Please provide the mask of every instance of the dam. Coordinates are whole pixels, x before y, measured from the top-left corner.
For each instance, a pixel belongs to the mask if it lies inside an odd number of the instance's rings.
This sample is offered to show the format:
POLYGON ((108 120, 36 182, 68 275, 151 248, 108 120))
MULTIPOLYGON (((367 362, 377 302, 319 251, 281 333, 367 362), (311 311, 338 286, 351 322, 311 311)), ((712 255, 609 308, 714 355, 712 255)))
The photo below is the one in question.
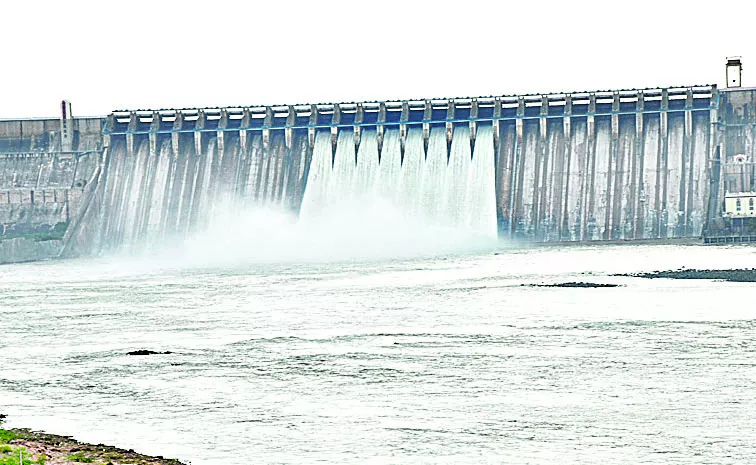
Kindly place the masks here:
POLYGON ((8 261, 87 255, 148 247, 203 229, 217 215, 262 206, 288 211, 306 221, 315 219, 332 205, 346 200, 359 201, 388 200, 405 215, 435 226, 464 230, 477 235, 526 242, 578 242, 694 238, 721 226, 722 203, 727 191, 756 190, 754 170, 756 113, 756 91, 738 84, 721 90, 715 85, 547 94, 296 105, 115 111, 101 118, 73 118, 68 102, 63 102, 61 119, 0 121, 0 255, 8 261))

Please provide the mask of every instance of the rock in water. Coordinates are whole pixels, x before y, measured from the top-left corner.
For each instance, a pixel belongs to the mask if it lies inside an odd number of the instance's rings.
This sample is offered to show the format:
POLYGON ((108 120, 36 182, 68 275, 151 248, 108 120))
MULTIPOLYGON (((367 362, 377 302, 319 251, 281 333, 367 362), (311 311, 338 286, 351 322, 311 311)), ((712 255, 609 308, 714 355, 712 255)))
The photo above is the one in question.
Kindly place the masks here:
POLYGON ((171 354, 173 353, 169 351, 161 352, 148 350, 142 349, 143 350, 139 350, 127 352, 127 355, 139 356, 154 355, 158 355, 171 354))
POLYGON ((618 287, 621 285, 608 283, 608 284, 597 283, 581 282, 567 282, 565 283, 543 284, 531 284, 530 287, 551 287, 574 288, 607 288, 618 287))

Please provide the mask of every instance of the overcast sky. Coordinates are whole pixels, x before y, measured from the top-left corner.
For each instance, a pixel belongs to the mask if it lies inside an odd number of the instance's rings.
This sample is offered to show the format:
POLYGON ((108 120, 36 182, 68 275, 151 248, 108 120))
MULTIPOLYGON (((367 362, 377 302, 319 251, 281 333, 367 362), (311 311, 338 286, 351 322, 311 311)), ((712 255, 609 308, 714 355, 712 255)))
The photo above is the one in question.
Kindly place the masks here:
POLYGON ((508 2, 379 0, 373 1, 175 1, 4 1, 0 7, 2 48, 0 71, 0 118, 57 116, 60 99, 70 99, 75 116, 103 115, 115 109, 274 104, 467 96, 724 83, 724 59, 731 54, 744 56, 744 85, 756 84, 756 42, 753 35, 754 6, 750 2, 642 1, 553 2, 525 0, 511 6, 508 2))

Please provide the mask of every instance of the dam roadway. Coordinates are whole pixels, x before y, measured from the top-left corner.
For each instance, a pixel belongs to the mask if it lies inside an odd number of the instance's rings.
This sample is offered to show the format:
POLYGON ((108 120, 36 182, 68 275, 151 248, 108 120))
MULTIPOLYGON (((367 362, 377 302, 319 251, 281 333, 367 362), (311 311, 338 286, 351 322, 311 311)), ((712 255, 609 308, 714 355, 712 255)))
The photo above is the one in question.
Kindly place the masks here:
POLYGON ((140 247, 203 228, 221 210, 268 206, 311 217, 344 198, 387 198, 406 214, 427 217, 433 224, 511 240, 533 242, 568 242, 695 238, 718 222, 726 182, 748 189, 753 182, 755 95, 752 89, 706 86, 536 95, 256 107, 116 111, 102 118, 0 121, 0 220, 4 224, 0 253, 8 261, 91 254, 140 247), (49 235, 31 245, 28 235, 49 235), (42 252, 36 250, 42 242, 50 242, 42 252))

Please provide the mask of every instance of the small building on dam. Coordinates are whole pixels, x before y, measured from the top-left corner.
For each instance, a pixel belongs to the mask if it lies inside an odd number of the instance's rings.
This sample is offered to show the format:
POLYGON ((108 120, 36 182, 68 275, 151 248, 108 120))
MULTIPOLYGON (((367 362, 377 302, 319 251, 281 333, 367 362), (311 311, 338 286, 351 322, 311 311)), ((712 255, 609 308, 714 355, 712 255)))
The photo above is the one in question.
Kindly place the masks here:
POLYGON ((0 120, 0 263, 94 254, 115 250, 149 247, 203 228, 218 214, 259 206, 278 208, 314 220, 342 201, 389 201, 403 214, 425 223, 513 241, 542 242, 578 242, 740 236, 749 226, 756 190, 756 88, 741 87, 741 60, 732 57, 727 63, 727 87, 717 85, 547 94, 273 106, 115 111, 101 118, 76 118, 65 100, 58 119, 0 120))

